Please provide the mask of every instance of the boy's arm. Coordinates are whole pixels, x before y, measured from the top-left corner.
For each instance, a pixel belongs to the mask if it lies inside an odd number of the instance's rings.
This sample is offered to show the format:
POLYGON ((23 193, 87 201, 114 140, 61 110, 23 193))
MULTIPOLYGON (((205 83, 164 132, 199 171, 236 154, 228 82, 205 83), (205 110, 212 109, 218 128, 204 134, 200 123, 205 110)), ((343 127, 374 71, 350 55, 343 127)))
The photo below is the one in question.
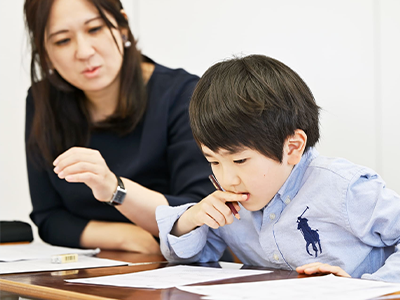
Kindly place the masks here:
POLYGON ((191 206, 183 213, 175 223, 173 227, 172 226, 171 234, 177 237, 179 237, 195 229, 198 225, 194 223, 194 221, 192 217, 191 216, 190 209, 194 207, 192 206, 191 206))
POLYGON ((366 274, 362 275, 362 279, 377 280, 392 282, 396 282, 400 283, 400 276, 399 272, 400 268, 400 247, 398 243, 395 247, 395 251, 386 259, 385 264, 384 266, 383 266, 374 273, 370 274, 366 274))
POLYGON ((156 217, 159 228, 160 245, 162 253, 168 261, 176 261, 188 263, 197 262, 201 262, 218 261, 226 247, 226 245, 222 239, 218 236, 218 232, 212 230, 207 226, 201 226, 179 237, 171 234, 172 229, 177 221, 194 203, 175 207, 165 206, 156 207, 156 217))
POLYGON ((379 280, 393 282, 400 282, 400 246, 400 196, 393 191, 387 188, 385 182, 375 172, 366 172, 350 184, 347 194, 347 208, 349 224, 352 231, 362 241, 366 244, 376 248, 385 248, 385 252, 389 249, 391 253, 382 266, 376 270, 377 266, 381 265, 382 257, 375 256, 370 258, 370 264, 374 271, 362 275, 361 277, 365 279, 379 280))
MULTIPOLYGON (((249 195, 222 191, 216 191, 211 194, 195 205, 189 204, 176 207, 159 206, 156 210, 156 217, 160 233, 160 244, 163 255, 169 260, 175 260, 189 262, 199 262, 218 261, 226 247, 225 243, 218 235, 218 228, 232 223, 234 218, 230 209, 226 204, 227 201, 231 202, 246 201, 249 195), (216 229, 211 231, 209 228, 216 229)), ((241 207, 236 203, 232 203, 238 212, 241 207)))
POLYGON ((200 226, 206 225, 214 229, 227 225, 232 223, 234 218, 229 206, 225 203, 230 202, 235 208, 237 212, 241 209, 237 202, 247 200, 248 196, 247 194, 239 194, 223 191, 216 191, 206 197, 201 201, 184 212, 177 221, 171 231, 172 234, 178 237, 187 233, 200 226))

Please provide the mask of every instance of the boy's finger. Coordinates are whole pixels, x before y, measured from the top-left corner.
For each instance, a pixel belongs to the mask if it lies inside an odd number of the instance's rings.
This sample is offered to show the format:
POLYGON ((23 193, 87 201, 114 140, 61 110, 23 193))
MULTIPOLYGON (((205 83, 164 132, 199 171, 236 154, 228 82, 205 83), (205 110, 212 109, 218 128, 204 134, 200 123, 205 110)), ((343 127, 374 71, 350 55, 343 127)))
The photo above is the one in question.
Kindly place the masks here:
POLYGON ((222 215, 226 216, 230 213, 230 209, 229 208, 226 204, 226 203, 218 201, 220 202, 214 202, 213 206, 218 213, 222 215))
POLYGON ((350 277, 350 275, 345 271, 341 268, 337 266, 333 266, 326 264, 321 264, 323 265, 319 266, 319 270, 324 273, 330 273, 334 274, 338 276, 346 277, 350 277))
POLYGON ((313 267, 322 264, 319 262, 313 262, 315 263, 311 263, 300 266, 295 269, 304 269, 309 267, 313 267))
POLYGON ((314 262, 316 263, 311 263, 300 266, 296 268, 296 271, 299 273, 303 273, 305 269, 313 268, 318 266, 322 264, 319 262, 314 262))
POLYGON ((225 202, 236 202, 247 201, 249 197, 249 194, 241 194, 223 191, 216 191, 215 193, 219 199, 223 200, 225 202))
POLYGON ((207 213, 205 217, 204 224, 205 224, 210 227, 214 229, 216 229, 224 225, 220 225, 216 219, 212 216, 208 214, 207 213))

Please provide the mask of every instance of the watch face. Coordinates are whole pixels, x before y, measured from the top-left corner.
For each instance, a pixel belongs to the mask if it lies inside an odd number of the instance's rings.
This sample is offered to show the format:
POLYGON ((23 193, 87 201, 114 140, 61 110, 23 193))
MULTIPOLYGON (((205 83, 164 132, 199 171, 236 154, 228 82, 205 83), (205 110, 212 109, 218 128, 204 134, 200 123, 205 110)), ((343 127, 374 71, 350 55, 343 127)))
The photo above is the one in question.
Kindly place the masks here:
POLYGON ((109 203, 112 205, 118 205, 122 204, 126 195, 126 190, 121 188, 122 187, 118 186, 116 191, 114 195, 112 200, 109 203))

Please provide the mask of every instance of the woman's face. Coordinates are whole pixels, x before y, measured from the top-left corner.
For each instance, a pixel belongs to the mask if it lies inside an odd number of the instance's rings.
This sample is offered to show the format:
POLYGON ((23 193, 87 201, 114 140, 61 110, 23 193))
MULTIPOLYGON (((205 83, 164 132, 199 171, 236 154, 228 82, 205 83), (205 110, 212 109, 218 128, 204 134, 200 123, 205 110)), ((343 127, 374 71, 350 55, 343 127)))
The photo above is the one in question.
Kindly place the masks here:
MULTIPOLYGON (((45 45, 51 65, 63 78, 71 84, 87 93, 102 93, 119 87, 119 76, 123 58, 123 43, 120 30, 112 29, 112 34, 95 7, 89 0, 55 0, 51 10, 45 34, 45 45), (117 42, 117 46, 112 35, 113 34, 117 42)), ((117 27, 115 19, 109 14, 105 12, 108 19, 117 27)))

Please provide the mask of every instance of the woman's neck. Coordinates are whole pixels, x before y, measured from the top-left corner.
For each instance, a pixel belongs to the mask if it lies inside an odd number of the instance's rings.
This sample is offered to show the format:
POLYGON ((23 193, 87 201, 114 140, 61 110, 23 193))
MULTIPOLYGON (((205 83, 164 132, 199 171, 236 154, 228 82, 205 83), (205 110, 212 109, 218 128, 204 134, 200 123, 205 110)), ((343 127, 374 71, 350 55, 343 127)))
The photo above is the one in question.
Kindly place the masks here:
POLYGON ((152 75, 154 71, 155 67, 156 66, 152 63, 148 62, 143 62, 142 65, 142 73, 144 84, 148 84, 147 83, 152 75))
POLYGON ((95 123, 103 121, 113 114, 115 112, 118 102, 120 86, 120 80, 118 76, 115 81, 106 88, 100 91, 85 91, 85 95, 88 101, 87 108, 88 108, 92 123, 95 123))
MULTIPOLYGON (((106 88, 100 91, 86 91, 85 95, 88 100, 88 108, 92 122, 95 123, 103 121, 113 114, 115 112, 118 102, 120 90, 120 77, 118 76, 113 83, 112 83, 106 88)), ((155 65, 151 63, 142 63, 142 67, 143 77, 144 82, 146 85, 152 74, 155 68, 155 65)))

